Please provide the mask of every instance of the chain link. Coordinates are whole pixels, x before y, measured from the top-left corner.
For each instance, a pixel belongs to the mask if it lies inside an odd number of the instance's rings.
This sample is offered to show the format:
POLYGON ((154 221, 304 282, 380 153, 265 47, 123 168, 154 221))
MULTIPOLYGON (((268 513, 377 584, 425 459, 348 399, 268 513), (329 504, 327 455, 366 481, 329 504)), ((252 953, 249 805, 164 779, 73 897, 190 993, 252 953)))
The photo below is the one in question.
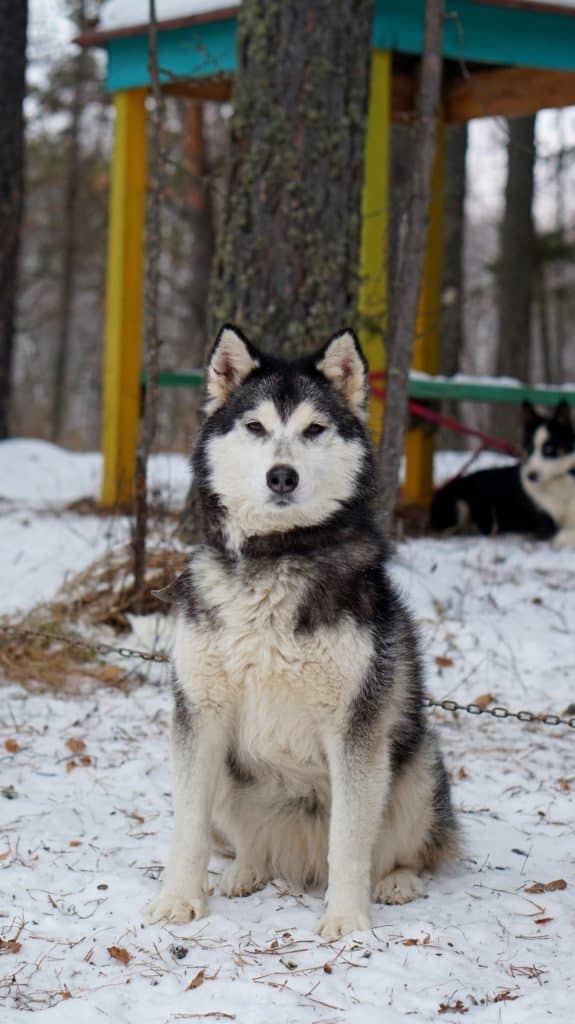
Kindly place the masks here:
MULTIPOLYGON (((106 655, 113 654, 125 658, 134 658, 151 663, 169 663, 170 657, 166 652, 160 651, 147 652, 125 646, 118 647, 100 642, 98 643, 67 635, 19 627, 7 624, 0 624, 0 632, 15 637, 40 639, 64 643, 71 647, 86 653, 106 655)), ((450 697, 439 701, 426 697, 423 701, 425 707, 438 709, 454 713, 462 711, 475 716, 487 715, 497 719, 513 718, 523 723, 532 723, 551 726, 564 725, 575 730, 575 717, 565 717, 552 713, 537 713, 526 710, 513 711, 503 706, 485 707, 474 702, 463 705, 450 697)))

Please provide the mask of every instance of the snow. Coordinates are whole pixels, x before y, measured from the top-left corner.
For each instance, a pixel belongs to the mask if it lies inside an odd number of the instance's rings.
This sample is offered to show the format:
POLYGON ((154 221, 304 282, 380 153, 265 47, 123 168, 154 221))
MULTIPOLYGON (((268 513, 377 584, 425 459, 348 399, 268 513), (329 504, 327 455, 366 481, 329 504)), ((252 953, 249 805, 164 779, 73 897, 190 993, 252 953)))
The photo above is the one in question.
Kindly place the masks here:
MULTIPOLYGON (((106 31, 138 25, 147 24, 149 17, 149 0, 107 0, 103 7, 100 17, 99 29, 106 31)), ((231 7, 239 7, 240 3, 229 0, 157 0, 156 5, 158 22, 200 14, 231 7)), ((536 6, 575 8, 575 0, 523 0, 526 6, 531 2, 536 6)))
MULTIPOLYGON (((18 945, 1 950, 0 995, 2 1024, 102 1024, 173 1024, 177 1021, 236 1021, 240 1024, 394 1024, 401 1020, 521 1024, 572 1018, 574 902, 573 730, 437 712, 433 713, 454 784, 454 797, 465 835, 465 854, 453 868, 428 881, 428 897, 403 907, 374 907, 372 930, 329 945, 313 934, 321 900, 309 894, 287 894, 279 882, 243 900, 223 899, 216 890, 225 861, 213 857, 211 916, 186 926, 146 925, 140 909, 155 892, 168 848, 171 819, 167 755, 170 706, 168 666, 152 665, 139 687, 127 692, 100 687, 73 696, 30 692, 7 682, 0 711, 0 936, 18 945), (526 891, 534 882, 545 883, 564 878, 567 888, 537 894, 526 891), (130 955, 127 964, 109 954, 114 946, 130 955)), ((392 571, 414 610, 421 631, 431 694, 464 702, 490 692, 498 704, 560 713, 575 700, 573 556, 524 539, 411 539, 399 547, 392 571)), ((64 507, 71 498, 98 492, 98 456, 64 452, 34 441, 0 445, 0 490, 4 528, 0 534, 0 561, 4 582, 0 609, 29 606, 37 597, 26 576, 19 578, 13 563, 25 565, 49 597, 66 573, 86 565, 100 544, 116 542, 119 519, 73 515, 64 507), (19 517, 28 521, 19 534, 12 529, 19 517)), ((158 459, 169 481, 185 481, 184 459, 158 459)), ((449 475, 467 454, 440 455, 437 476, 449 475)), ((141 637, 152 632, 143 620, 135 625, 141 637)))
MULTIPOLYGON (((149 19, 149 0, 107 0, 102 9, 99 21, 98 30, 107 31, 138 25, 147 24, 149 19)), ((180 18, 189 17, 214 11, 241 6, 233 0, 156 0, 156 13, 158 22, 180 18)))

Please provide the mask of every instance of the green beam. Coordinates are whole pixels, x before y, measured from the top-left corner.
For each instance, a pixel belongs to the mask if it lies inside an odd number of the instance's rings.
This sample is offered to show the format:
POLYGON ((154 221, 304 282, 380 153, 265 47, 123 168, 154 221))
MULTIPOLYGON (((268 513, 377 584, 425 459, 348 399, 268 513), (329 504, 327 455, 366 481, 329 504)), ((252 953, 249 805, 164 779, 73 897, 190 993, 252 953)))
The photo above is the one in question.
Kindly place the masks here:
MULTIPOLYGON (((525 399, 536 404, 551 406, 563 400, 575 407, 575 389, 565 389, 549 387, 530 387, 511 384, 477 383, 439 378, 412 376, 410 377, 409 394, 413 399, 434 400, 447 400, 512 404, 518 404, 525 399)), ((203 371, 193 370, 184 372, 167 370, 160 373, 159 381, 160 387, 199 388, 203 387, 203 371)), ((142 373, 142 383, 145 383, 146 375, 142 373)))

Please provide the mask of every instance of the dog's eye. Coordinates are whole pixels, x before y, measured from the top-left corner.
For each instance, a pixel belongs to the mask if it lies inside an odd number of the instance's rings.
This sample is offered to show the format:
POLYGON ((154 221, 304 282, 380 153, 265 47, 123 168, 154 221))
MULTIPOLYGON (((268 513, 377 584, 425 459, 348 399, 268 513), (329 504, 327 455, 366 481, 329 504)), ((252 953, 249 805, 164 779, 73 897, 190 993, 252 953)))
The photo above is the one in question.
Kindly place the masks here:
POLYGON ((323 433, 327 429, 324 425, 317 423, 311 423, 303 432, 303 437, 307 439, 314 439, 323 433))
POLYGON ((542 447, 542 452, 543 456, 548 457, 553 457, 556 453, 556 445, 551 441, 546 441, 542 447))
POLYGON ((250 421, 246 423, 246 428, 249 432, 255 436, 261 436, 265 435, 266 431, 262 424, 258 421, 250 421))

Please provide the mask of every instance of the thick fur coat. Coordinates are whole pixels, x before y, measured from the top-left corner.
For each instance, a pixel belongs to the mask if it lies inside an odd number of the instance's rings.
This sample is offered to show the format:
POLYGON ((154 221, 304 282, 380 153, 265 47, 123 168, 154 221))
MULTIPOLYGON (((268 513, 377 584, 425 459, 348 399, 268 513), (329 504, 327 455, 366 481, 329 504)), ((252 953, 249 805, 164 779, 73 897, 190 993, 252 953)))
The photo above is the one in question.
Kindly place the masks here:
POLYGON ((349 330, 337 335, 313 357, 290 365, 260 353, 232 326, 221 330, 208 367, 208 413, 193 458, 204 513, 205 543, 192 554, 188 571, 163 595, 177 607, 172 755, 174 836, 162 890, 150 909, 150 918, 184 921, 206 912, 207 868, 213 831, 234 851, 234 858, 222 881, 223 894, 243 896, 279 876, 295 887, 326 888, 326 908, 317 930, 328 939, 369 926, 371 899, 400 904, 422 893, 421 872, 451 858, 457 850, 457 833, 447 776, 435 738, 424 719, 422 674, 414 625, 385 571, 385 547, 374 523, 375 466, 364 424, 368 370, 355 336, 349 330))

